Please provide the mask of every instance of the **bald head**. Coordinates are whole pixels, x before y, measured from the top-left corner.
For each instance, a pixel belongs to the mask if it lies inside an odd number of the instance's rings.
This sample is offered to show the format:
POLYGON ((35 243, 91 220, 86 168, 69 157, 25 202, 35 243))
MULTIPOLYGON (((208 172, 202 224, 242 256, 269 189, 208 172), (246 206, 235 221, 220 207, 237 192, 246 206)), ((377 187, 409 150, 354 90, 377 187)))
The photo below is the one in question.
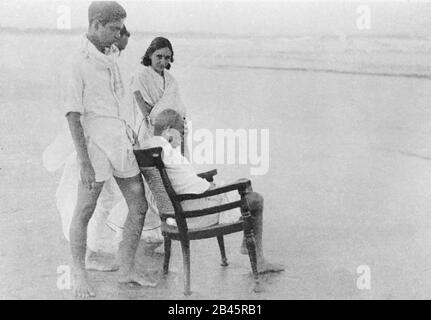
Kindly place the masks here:
POLYGON ((176 111, 172 109, 165 109, 156 116, 154 124, 154 135, 160 136, 165 130, 170 129, 176 129, 179 133, 183 134, 184 126, 184 121, 181 115, 176 111))

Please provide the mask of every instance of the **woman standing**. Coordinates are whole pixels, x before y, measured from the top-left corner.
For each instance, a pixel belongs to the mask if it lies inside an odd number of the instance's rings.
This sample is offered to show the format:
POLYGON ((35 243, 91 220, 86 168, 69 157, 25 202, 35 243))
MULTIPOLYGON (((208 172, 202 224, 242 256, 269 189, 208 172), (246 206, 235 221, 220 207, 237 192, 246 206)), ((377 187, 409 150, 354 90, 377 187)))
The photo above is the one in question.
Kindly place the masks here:
MULTIPOLYGON (((153 136, 153 121, 162 110, 169 109, 174 109, 186 120, 186 110, 180 96, 177 82, 172 75, 168 72, 174 60, 174 52, 171 44, 168 39, 162 37, 158 37, 153 40, 142 58, 141 64, 144 66, 131 77, 131 91, 134 97, 135 115, 135 131, 138 137, 138 145, 143 146, 144 142, 153 136)), ((149 208, 146 217, 143 233, 146 239, 147 243, 151 243, 156 246, 161 244, 163 240, 160 229, 160 221, 159 214, 155 200, 148 185, 144 179, 145 192, 149 208)), ((109 224, 117 233, 119 240, 121 237, 121 226, 123 225, 127 212, 125 201, 123 201, 113 209, 108 221, 109 224)), ((188 159, 187 136, 187 128, 186 121, 184 126, 183 139, 181 146, 181 153, 188 159)), ((162 247, 155 252, 161 252, 162 247)))
MULTIPOLYGON (((153 119, 162 111, 167 108, 175 110, 186 120, 186 110, 180 96, 178 84, 172 75, 168 72, 174 60, 174 52, 171 44, 168 39, 161 37, 157 37, 151 43, 142 59, 141 63, 144 67, 132 76, 131 85, 131 89, 134 97, 135 104, 138 110, 136 120, 136 131, 138 135, 138 141, 141 143, 153 135, 153 119)), ((185 137, 182 144, 182 154, 188 157, 188 150, 186 144, 187 138, 185 137)), ((187 131, 186 124, 185 131, 187 131)))

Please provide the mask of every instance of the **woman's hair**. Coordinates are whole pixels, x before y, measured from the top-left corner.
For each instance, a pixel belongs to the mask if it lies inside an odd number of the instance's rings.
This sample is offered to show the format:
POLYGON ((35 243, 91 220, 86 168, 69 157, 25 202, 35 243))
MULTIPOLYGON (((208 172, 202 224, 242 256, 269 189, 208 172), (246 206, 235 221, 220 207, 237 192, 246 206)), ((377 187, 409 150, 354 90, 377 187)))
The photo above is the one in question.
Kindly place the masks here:
MULTIPOLYGON (((141 63, 145 66, 150 66, 151 64, 151 55, 157 50, 164 48, 169 48, 171 52, 171 56, 170 63, 174 62, 174 52, 171 44, 169 40, 165 38, 161 37, 156 37, 151 43, 149 47, 147 49, 145 54, 142 58, 141 63)), ((170 64, 166 65, 166 69, 170 70, 170 64)))

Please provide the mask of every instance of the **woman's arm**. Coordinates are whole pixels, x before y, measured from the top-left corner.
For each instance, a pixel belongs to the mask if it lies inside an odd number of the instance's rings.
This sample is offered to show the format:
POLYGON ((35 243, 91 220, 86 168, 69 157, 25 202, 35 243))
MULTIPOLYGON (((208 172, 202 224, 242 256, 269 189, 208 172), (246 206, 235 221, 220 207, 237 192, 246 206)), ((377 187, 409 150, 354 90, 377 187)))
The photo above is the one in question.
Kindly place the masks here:
POLYGON ((145 119, 148 115, 149 115, 153 107, 153 106, 150 105, 144 100, 140 91, 135 91, 134 94, 134 96, 142 113, 145 119))

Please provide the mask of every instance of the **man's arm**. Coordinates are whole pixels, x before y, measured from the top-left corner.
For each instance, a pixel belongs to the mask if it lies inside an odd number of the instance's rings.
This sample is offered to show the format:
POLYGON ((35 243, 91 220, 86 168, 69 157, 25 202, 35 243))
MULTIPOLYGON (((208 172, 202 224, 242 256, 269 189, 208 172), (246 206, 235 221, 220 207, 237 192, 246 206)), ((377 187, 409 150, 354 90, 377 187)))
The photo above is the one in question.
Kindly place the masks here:
POLYGON ((77 154, 78 162, 80 169, 81 181, 90 191, 93 187, 95 182, 95 173, 89 157, 86 143, 84 133, 80 119, 81 115, 79 112, 69 112, 66 116, 69 126, 77 154))

